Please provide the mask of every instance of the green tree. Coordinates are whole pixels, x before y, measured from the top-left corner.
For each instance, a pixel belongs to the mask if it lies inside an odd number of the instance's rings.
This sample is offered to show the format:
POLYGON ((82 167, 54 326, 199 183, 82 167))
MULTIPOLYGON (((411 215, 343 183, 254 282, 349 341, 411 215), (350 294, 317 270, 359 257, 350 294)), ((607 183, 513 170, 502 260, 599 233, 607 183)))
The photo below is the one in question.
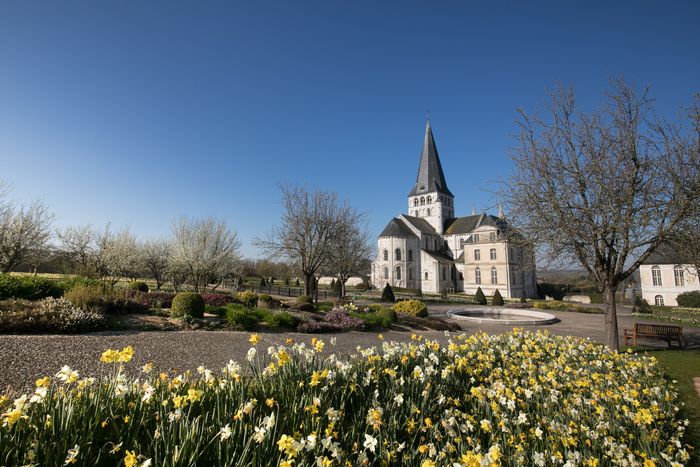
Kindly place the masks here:
POLYGON ((382 293, 381 301, 386 302, 395 302, 395 297, 393 291, 393 290, 389 284, 387 283, 382 293))

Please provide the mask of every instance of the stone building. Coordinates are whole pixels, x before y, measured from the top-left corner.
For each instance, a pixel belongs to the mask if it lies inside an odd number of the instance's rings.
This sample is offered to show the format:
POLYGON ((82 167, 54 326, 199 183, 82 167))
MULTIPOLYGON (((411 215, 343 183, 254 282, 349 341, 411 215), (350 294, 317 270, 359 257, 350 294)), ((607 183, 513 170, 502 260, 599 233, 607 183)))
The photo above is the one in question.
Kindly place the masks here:
POLYGON ((372 265, 371 282, 378 289, 388 283, 393 286, 419 290, 425 293, 460 292, 473 295, 480 286, 486 295, 492 295, 497 288, 504 297, 536 297, 536 278, 533 254, 521 246, 517 233, 508 224, 502 212, 497 216, 484 213, 461 217, 454 216, 454 196, 448 188, 429 121, 426 126, 424 140, 416 182, 407 197, 407 213, 391 219, 378 238, 378 255, 372 265))
POLYGON ((700 282, 697 270, 671 246, 663 244, 645 260, 639 269, 640 275, 642 296, 649 304, 656 305, 677 306, 677 296, 681 293, 700 290, 700 282))

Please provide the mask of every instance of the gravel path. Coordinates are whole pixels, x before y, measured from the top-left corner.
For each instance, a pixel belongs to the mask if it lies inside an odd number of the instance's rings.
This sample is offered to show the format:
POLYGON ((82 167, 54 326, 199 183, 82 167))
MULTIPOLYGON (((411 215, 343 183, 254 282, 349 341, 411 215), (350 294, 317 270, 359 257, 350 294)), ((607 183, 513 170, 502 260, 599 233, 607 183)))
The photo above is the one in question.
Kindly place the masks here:
MULTIPOLYGON (((19 390, 33 387, 35 380, 46 375, 53 375, 64 365, 69 365, 83 376, 98 375, 101 367, 99 360, 101 353, 108 348, 120 349, 130 344, 135 350, 134 361, 127 366, 136 372, 146 362, 152 361, 156 369, 177 371, 194 370, 200 365, 213 370, 220 370, 231 358, 242 363, 250 346, 248 332, 198 330, 194 331, 101 333, 75 336, 59 335, 18 336, 8 335, 0 336, 0 394, 6 389, 19 390)), ((552 312, 561 320, 557 323, 544 326, 529 326, 528 330, 545 329, 555 334, 588 337, 600 343, 604 338, 604 320, 602 315, 595 315, 561 312, 552 312)), ((351 332, 319 335, 327 344, 327 350, 331 350, 330 340, 333 336, 337 341, 335 352, 350 353, 358 346, 366 347, 378 344, 377 332, 351 332)), ((269 345, 282 344, 289 336, 300 342, 309 342, 313 336, 299 333, 270 333, 261 333, 262 341, 258 346, 263 352, 269 345)), ((482 330, 491 333, 507 332, 513 326, 495 325, 482 325, 459 321, 465 333, 470 334, 482 330)), ((700 328, 684 326, 684 338, 689 348, 700 348, 700 328)), ((412 331, 392 331, 383 332, 385 340, 405 341, 410 339, 412 331)), ((634 321, 644 321, 624 314, 619 317, 619 329, 621 337, 624 328, 632 327, 634 321)), ((446 311, 459 306, 435 305, 430 308, 431 315, 444 316, 446 311)), ((446 340, 443 331, 414 331, 432 339, 446 340)), ((646 342, 642 345, 665 347, 665 342, 646 342)))

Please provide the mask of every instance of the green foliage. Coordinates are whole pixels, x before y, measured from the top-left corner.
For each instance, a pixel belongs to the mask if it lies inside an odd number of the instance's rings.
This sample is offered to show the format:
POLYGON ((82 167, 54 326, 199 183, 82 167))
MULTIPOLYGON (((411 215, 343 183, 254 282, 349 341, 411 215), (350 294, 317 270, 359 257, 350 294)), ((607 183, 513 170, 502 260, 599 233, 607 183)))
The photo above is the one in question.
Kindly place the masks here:
POLYGON ((396 301, 393 291, 390 285, 389 286, 388 282, 383 290, 381 300, 383 302, 392 302, 392 303, 396 301))
POLYGON ((295 285, 296 287, 300 287, 300 282, 298 278, 295 281, 295 285))
POLYGON ((241 302, 244 305, 250 308, 254 308, 257 304, 258 300, 258 295, 251 291, 246 290, 238 293, 236 295, 237 300, 241 302))
POLYGON ((76 306, 83 309, 91 309, 99 305, 100 301, 106 298, 110 298, 113 296, 113 292, 112 288, 103 284, 101 285, 76 285, 64 294, 64 297, 76 306))
POLYGON ((648 314, 652 314, 652 309, 647 301, 639 296, 635 296, 634 300, 633 309, 633 313, 648 314))
POLYGON ((302 304, 298 304, 296 308, 301 311, 311 312, 316 311, 316 307, 312 304, 308 303, 300 303, 302 304))
POLYGON ((355 286, 354 287, 355 290, 360 291, 365 291, 369 289, 369 285, 367 283, 363 282, 359 284, 358 284, 355 286))
POLYGON ((677 300, 678 306, 690 308, 700 308, 700 291, 689 291, 678 295, 677 300))
POLYGON ((313 300, 310 296, 304 295, 300 295, 296 300, 297 304, 313 304, 313 300))
POLYGON ((149 287, 147 283, 142 281, 133 281, 135 282, 131 282, 128 286, 128 289, 133 290, 140 291, 138 292, 148 293, 149 291, 149 287))
POLYGON ((0 299, 14 298, 32 300, 48 297, 52 297, 56 298, 62 296, 63 290, 58 283, 49 279, 37 276, 20 276, 0 273, 0 299))
POLYGON ((373 305, 368 308, 372 311, 364 313, 348 313, 352 316, 361 319, 369 326, 373 326, 390 327, 392 323, 396 322, 398 319, 397 313, 393 309, 381 306, 382 305, 373 305))
POLYGON ((215 315, 221 317, 225 317, 226 313, 228 309, 227 306, 223 305, 205 305, 205 312, 209 314, 215 315))
POLYGON ((267 285, 266 281, 264 277, 261 277, 260 280, 260 286, 263 287, 267 286, 267 285))
POLYGON ((0 333, 19 333, 23 334, 46 333, 80 333, 96 331, 106 329, 109 321, 102 314, 81 309, 64 298, 48 297, 38 301, 18 300, 9 300, 0 302, 0 333))
POLYGON ((250 330, 254 328, 260 320, 259 314, 244 305, 236 304, 232 304, 227 306, 226 318, 229 323, 243 330, 250 330))
POLYGON ((289 278, 287 277, 285 277, 284 284, 285 286, 289 286, 290 284, 289 278))
POLYGON ((405 300, 397 303, 393 306, 393 310, 398 313, 404 313, 415 316, 422 317, 429 317, 428 309, 426 304, 418 300, 405 300))
POLYGON ((477 304, 481 305, 485 305, 487 304, 487 300, 481 288, 479 287, 478 287, 476 292, 474 298, 477 304))
POLYGON ((283 328, 292 329, 296 327, 298 323, 298 321, 294 316, 289 313, 285 311, 280 311, 260 310, 263 321, 272 328, 283 328))
POLYGON ((57 281, 58 286, 63 290, 64 294, 72 289, 77 286, 104 286, 109 285, 104 282, 98 279, 93 279, 85 277, 77 276, 64 279, 57 281))
POLYGON ((205 304, 200 294, 189 292, 180 292, 173 299, 171 310, 171 315, 174 317, 182 317, 186 315, 195 318, 202 319, 205 309, 205 304))
POLYGON ((491 300, 491 304, 494 306, 503 306, 504 302, 503 298, 498 289, 496 289, 493 295, 491 300))

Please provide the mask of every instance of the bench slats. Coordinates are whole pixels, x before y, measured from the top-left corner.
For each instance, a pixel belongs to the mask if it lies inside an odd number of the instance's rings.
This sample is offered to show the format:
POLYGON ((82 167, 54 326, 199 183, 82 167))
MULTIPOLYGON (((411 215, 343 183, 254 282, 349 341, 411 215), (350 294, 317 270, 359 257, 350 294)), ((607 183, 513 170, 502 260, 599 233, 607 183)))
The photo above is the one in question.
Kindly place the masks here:
POLYGON ((655 338, 665 340, 667 340, 670 348, 672 339, 678 341, 679 345, 683 348, 682 331, 682 327, 678 326, 643 323, 635 323, 633 330, 625 329, 624 332, 625 344, 627 344, 628 339, 632 339, 634 345, 636 345, 636 339, 639 337, 655 338))

